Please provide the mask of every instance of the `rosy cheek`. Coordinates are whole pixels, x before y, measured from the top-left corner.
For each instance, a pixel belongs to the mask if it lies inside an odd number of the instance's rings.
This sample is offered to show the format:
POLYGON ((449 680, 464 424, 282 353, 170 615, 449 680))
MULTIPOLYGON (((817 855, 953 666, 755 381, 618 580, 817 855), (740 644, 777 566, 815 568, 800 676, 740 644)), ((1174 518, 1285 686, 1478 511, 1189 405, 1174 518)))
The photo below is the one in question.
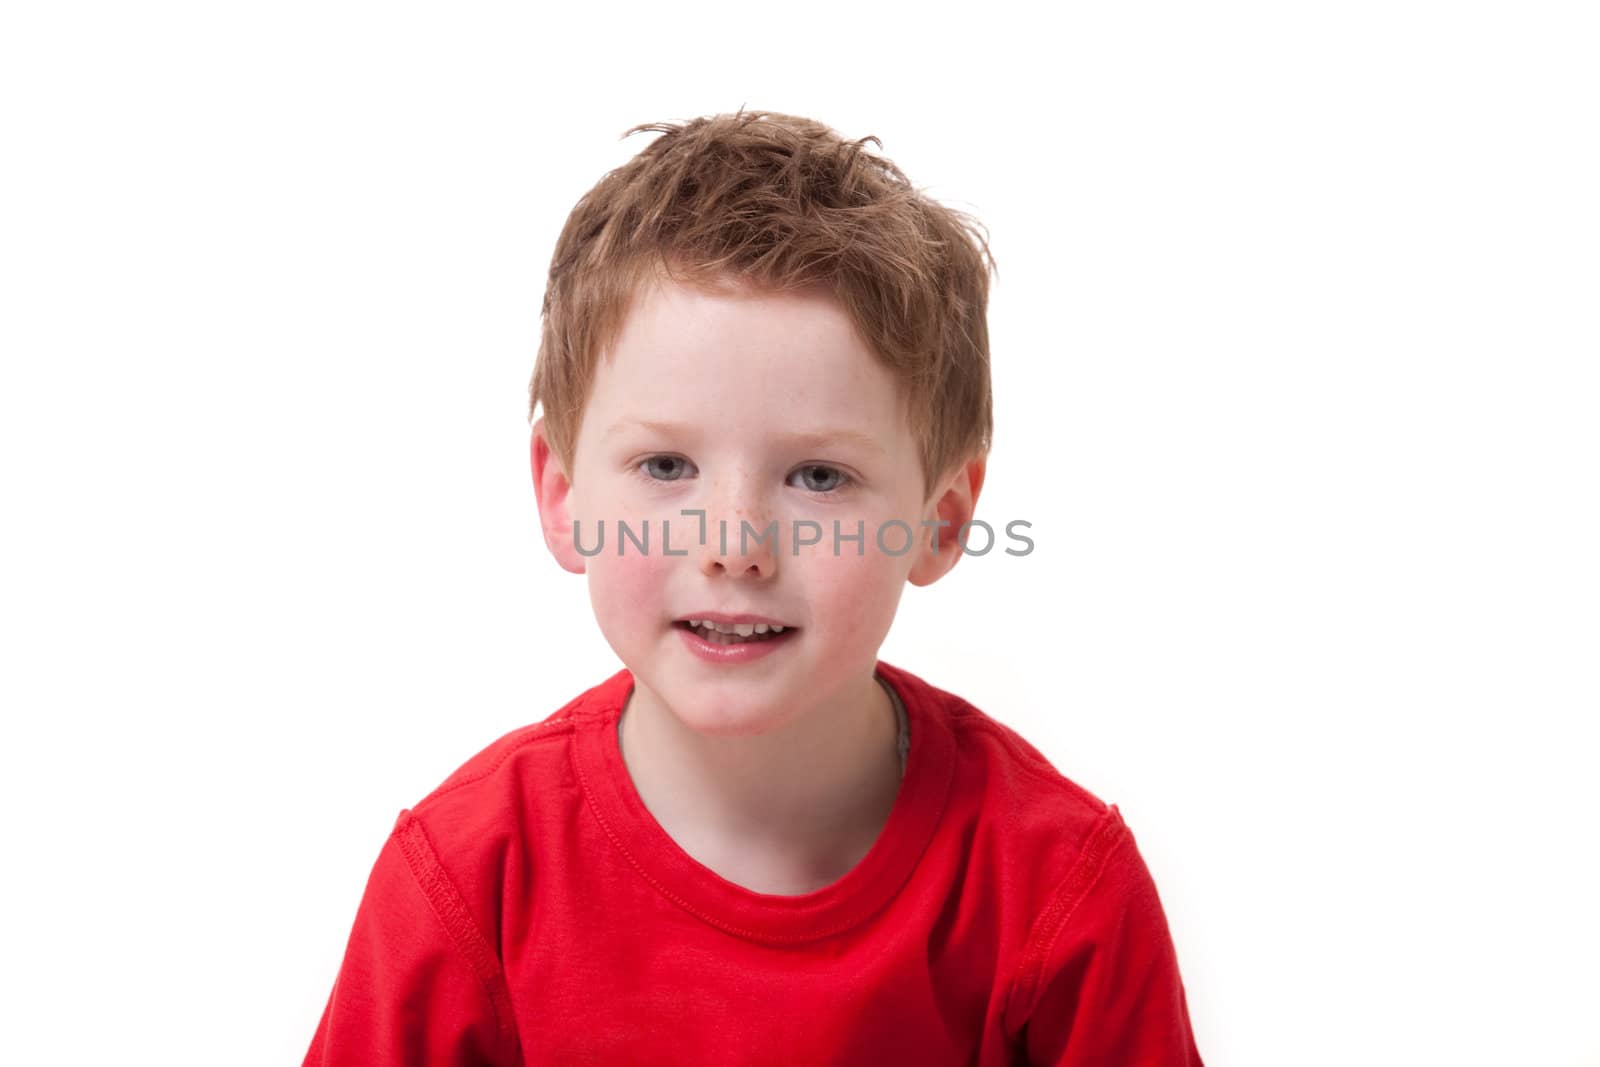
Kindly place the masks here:
POLYGON ((617 557, 615 543, 608 543, 603 554, 606 558, 596 558, 591 564, 592 582, 603 592, 599 598, 610 610, 626 612, 641 619, 671 610, 663 601, 669 563, 653 552, 648 555, 640 554, 631 542, 625 546, 625 555, 617 557))
POLYGON ((840 640, 876 647, 891 619, 896 603, 893 560, 878 556, 874 547, 869 544, 863 556, 856 557, 853 544, 845 544, 839 556, 833 557, 826 542, 818 548, 825 550, 811 559, 811 571, 807 579, 807 596, 814 619, 828 621, 829 627, 840 640))
POLYGON ((608 632, 636 631, 671 609, 662 596, 667 569, 672 560, 662 558, 659 540, 659 522, 642 513, 632 501, 597 476, 589 495, 585 497, 584 548, 592 553, 586 562, 592 603, 602 625, 608 632), (625 523, 633 536, 624 538, 619 527, 625 523), (645 543, 647 551, 640 551, 641 542, 645 543))

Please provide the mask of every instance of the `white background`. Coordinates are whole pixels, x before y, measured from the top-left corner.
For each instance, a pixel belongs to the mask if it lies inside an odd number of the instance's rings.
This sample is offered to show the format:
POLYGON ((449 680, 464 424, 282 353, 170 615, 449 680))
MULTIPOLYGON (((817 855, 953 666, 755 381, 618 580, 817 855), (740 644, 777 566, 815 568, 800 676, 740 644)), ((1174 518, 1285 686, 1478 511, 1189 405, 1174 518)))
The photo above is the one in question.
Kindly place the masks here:
POLYGON ((1092 4, 1039 14, 815 4, 596 12, 466 4, 11 4, 0 18, 0 398, 5 858, 2 983, 6 1062, 298 1063, 327 998, 367 873, 394 818, 495 737, 547 714, 618 667, 592 620, 585 589, 542 548, 527 463, 526 396, 547 259, 579 194, 646 143, 627 127, 746 107, 813 115, 852 138, 872 134, 920 186, 988 224, 1000 270, 990 310, 998 428, 980 517, 1034 523, 1032 556, 970 558, 934 588, 908 590, 882 658, 963 695, 1037 745, 1064 773, 1122 808, 1162 889, 1202 1051, 1211 1065, 1600 1064, 1597 818, 1600 262, 1597 37, 1587 4, 1387 3, 1092 4))

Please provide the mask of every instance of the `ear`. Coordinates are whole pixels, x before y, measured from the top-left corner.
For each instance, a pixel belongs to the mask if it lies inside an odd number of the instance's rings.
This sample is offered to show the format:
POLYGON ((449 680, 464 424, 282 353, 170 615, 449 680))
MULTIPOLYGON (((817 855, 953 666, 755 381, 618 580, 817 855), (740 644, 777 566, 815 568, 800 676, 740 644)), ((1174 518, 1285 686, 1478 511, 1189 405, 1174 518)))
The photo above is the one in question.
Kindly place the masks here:
POLYGON ((571 481, 551 446, 545 433, 543 417, 533 425, 530 451, 533 482, 545 543, 562 568, 574 574, 585 573, 585 558, 574 549, 571 507, 571 481))
POLYGON ((947 526, 923 527, 923 537, 918 556, 908 576, 910 583, 919 586, 929 585, 950 571, 963 554, 958 538, 962 526, 972 520, 986 474, 986 453, 972 458, 963 463, 936 488, 924 516, 925 521, 945 521, 947 526))

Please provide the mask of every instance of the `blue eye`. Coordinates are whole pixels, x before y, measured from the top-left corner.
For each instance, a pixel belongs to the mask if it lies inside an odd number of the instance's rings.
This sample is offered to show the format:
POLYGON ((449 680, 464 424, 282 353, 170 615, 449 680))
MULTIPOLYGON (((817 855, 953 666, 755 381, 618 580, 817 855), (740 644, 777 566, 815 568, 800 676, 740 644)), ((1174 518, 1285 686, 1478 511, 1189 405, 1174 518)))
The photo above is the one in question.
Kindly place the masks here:
MULTIPOLYGON (((809 464, 795 470, 790 476, 788 484, 817 494, 831 494, 852 483, 851 478, 840 469, 820 464, 809 464)), ((648 457, 638 463, 636 469, 640 476, 650 482, 674 482, 693 475, 697 471, 692 463, 683 457, 669 454, 660 454, 648 457)))
POLYGON ((812 464, 797 469, 791 477, 800 476, 802 483, 799 487, 813 492, 826 493, 835 491, 849 482, 848 476, 838 469, 823 465, 812 464))
POLYGON ((659 481, 674 481, 683 477, 692 466, 683 457, 668 455, 650 456, 639 464, 639 468, 647 479, 659 481))

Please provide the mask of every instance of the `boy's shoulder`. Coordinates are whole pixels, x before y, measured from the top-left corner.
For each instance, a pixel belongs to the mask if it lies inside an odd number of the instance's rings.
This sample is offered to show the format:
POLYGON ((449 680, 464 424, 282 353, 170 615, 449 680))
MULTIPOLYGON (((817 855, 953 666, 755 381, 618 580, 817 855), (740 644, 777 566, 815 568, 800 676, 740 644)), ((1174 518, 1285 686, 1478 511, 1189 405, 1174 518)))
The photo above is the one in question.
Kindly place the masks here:
POLYGON ((574 731, 604 711, 609 701, 619 706, 632 680, 625 668, 578 694, 543 719, 507 732, 467 760, 409 810, 414 816, 447 816, 450 811, 483 804, 491 795, 505 800, 528 799, 527 792, 556 790, 575 785, 567 756, 567 744, 574 731))
POLYGON ((399 813, 389 839, 404 855, 413 877, 432 902, 441 891, 450 909, 462 900, 483 929, 494 929, 491 916, 508 868, 544 865, 557 857, 549 850, 561 847, 559 828, 569 825, 584 802, 570 752, 574 732, 593 720, 608 699, 620 701, 632 679, 624 669, 579 694, 543 719, 506 733, 472 756, 422 799, 399 813))
MULTIPOLYGON (((1069 778, 1019 732, 957 694, 927 682, 917 674, 880 660, 876 671, 895 689, 908 713, 912 759, 928 756, 933 774, 948 775, 946 805, 956 812, 999 822, 1021 838, 1042 834, 1059 847, 1083 842, 1117 810, 1069 778)), ((468 824, 504 820, 506 805, 537 805, 565 793, 578 800, 580 787, 569 749, 574 731, 619 712, 633 681, 625 667, 582 692, 543 719, 505 734, 468 759, 408 812, 462 831, 477 828, 468 824)))
MULTIPOLYGON (((936 862, 961 863, 963 853, 982 854, 1008 879, 1016 905, 1033 908, 1093 857, 1117 845, 1127 833, 1117 810, 1064 775, 1020 733, 962 697, 880 659, 877 672, 893 687, 907 713, 910 736, 907 818, 896 824, 928 835, 918 847, 929 850, 936 862), (1027 890, 1016 881, 1026 871, 1027 890)), ((623 669, 573 698, 544 719, 505 734, 477 753, 397 820, 395 831, 426 847, 462 889, 472 885, 491 894, 509 864, 537 867, 560 863, 585 841, 582 827, 592 815, 604 819, 606 791, 621 788, 620 783, 602 781, 604 763, 581 758, 583 749, 600 750, 599 728, 614 721, 632 685, 632 674, 623 669)))
MULTIPOLYGON (((1122 826, 1117 809, 1062 773, 1040 750, 1015 729, 955 693, 935 686, 910 672, 879 661, 879 670, 906 696, 922 703, 931 728, 950 730, 954 756, 950 808, 993 835, 1007 839, 1007 847, 1028 851, 1042 863, 1052 855, 1069 865, 1092 840, 1122 826)), ((917 742, 913 717, 911 745, 914 752, 917 742)))

